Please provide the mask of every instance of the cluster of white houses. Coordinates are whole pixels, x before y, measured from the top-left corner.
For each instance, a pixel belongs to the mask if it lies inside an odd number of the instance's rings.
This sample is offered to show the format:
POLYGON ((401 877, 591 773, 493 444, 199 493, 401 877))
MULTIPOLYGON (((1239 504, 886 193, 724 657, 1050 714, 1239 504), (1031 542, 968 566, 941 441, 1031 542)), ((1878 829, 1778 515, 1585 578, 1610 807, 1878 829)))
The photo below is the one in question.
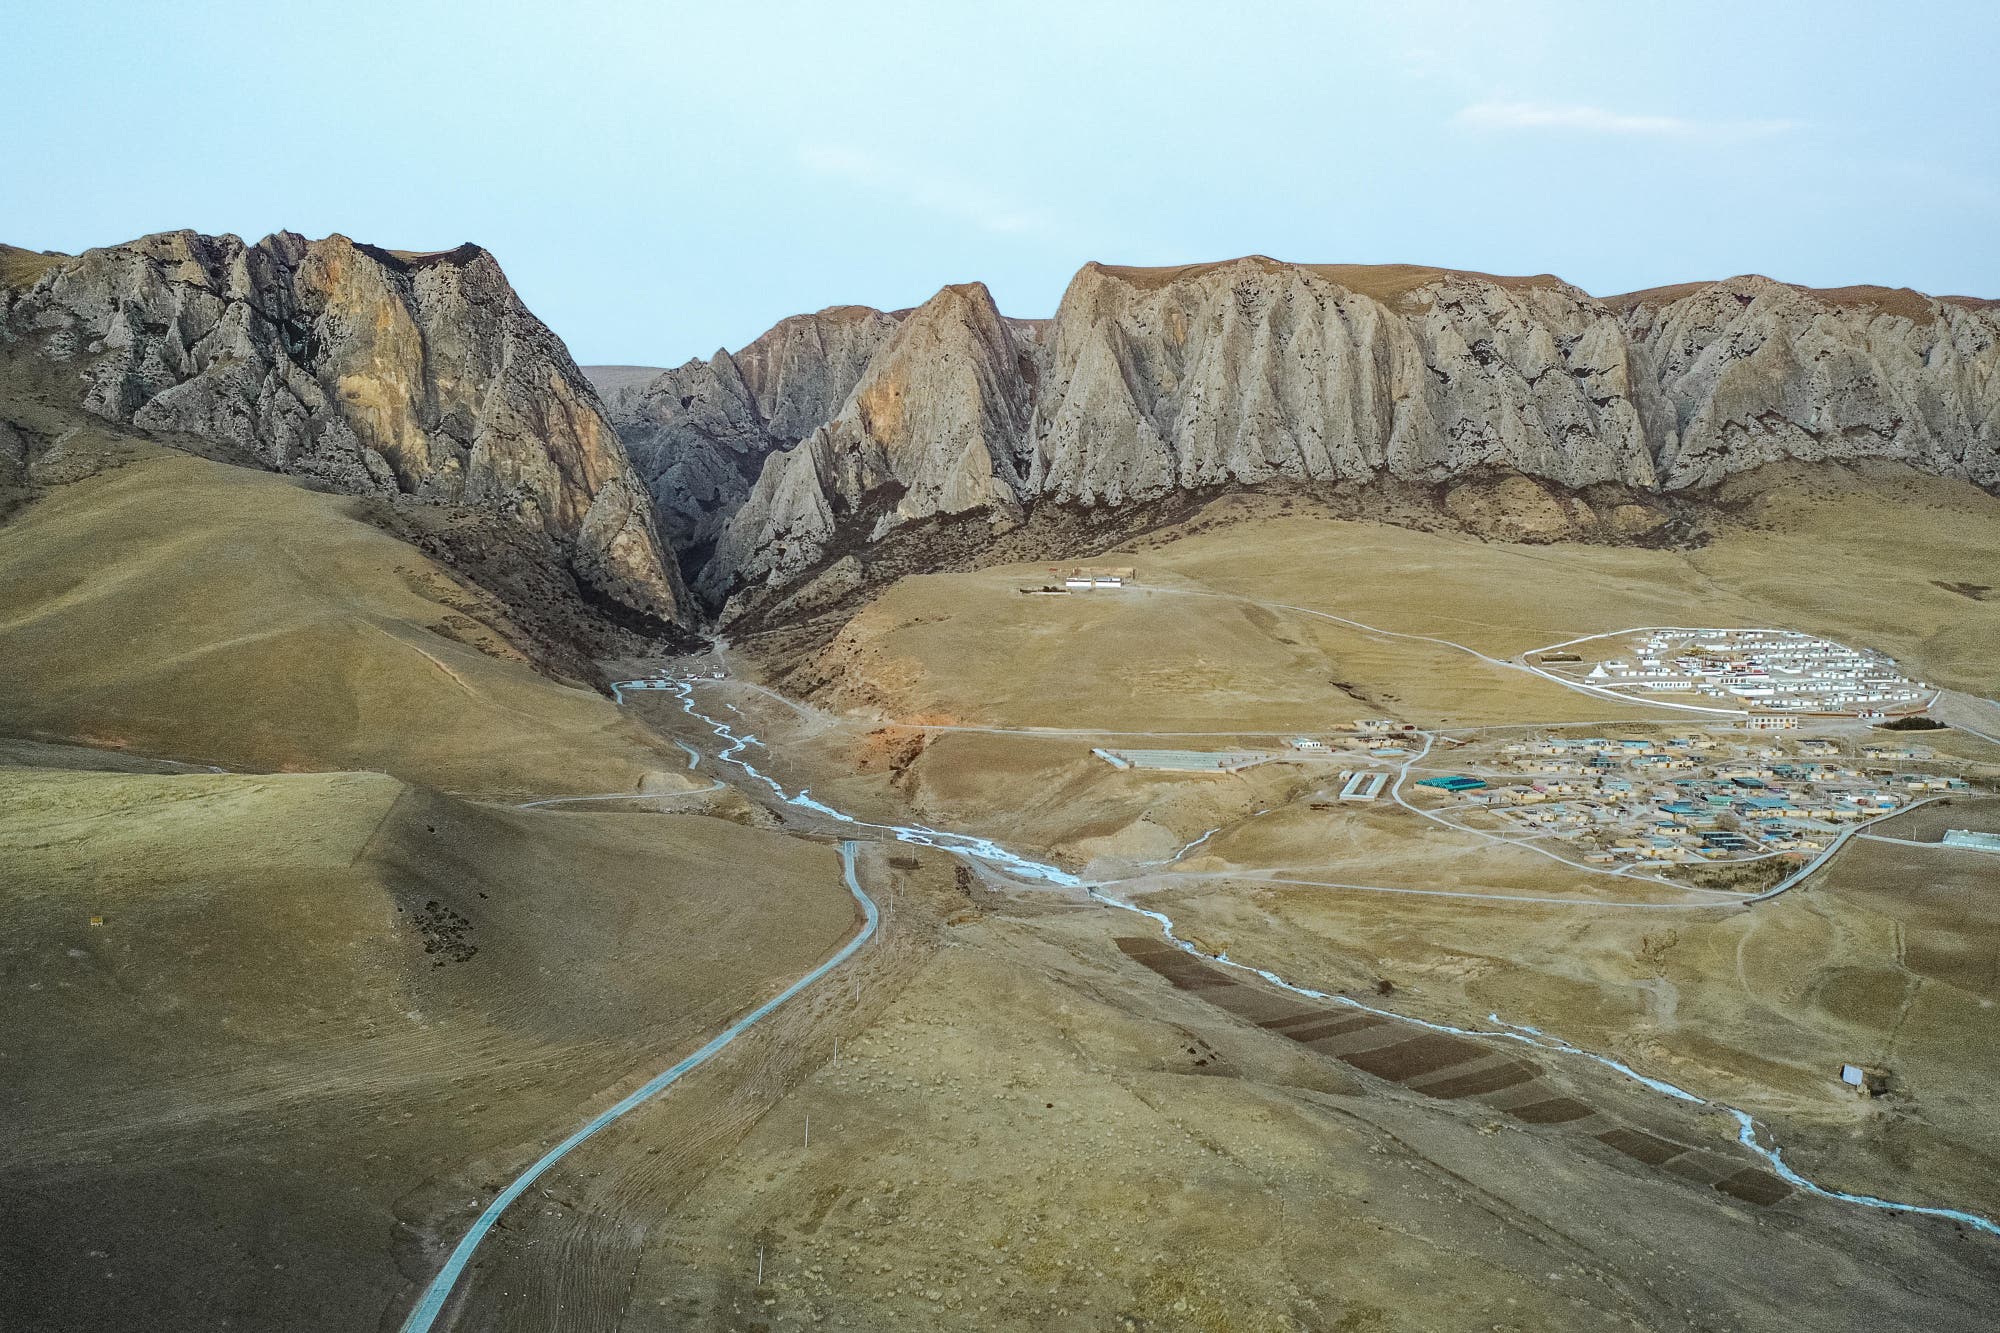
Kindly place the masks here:
MULTIPOLYGON (((1932 695, 1929 686, 1903 675, 1889 656, 1793 631, 1658 629, 1643 633, 1633 647, 1634 657, 1600 661, 1590 666, 1582 679, 1599 688, 1639 694, 1688 694, 1726 702, 1768 716, 1800 713, 1875 716, 1918 709, 1932 695)), ((1788 725, 1776 720, 1764 724, 1768 729, 1788 725)))
MULTIPOLYGON (((1640 861, 1707 862, 1823 848, 1847 825, 1887 813, 1922 795, 1965 788, 1962 778, 1868 768, 1845 758, 1830 741, 1807 739, 1787 751, 1768 745, 1729 744, 1715 736, 1698 733, 1667 738, 1546 737, 1505 745, 1496 761, 1500 771, 1522 776, 1455 793, 1458 799, 1523 830, 1572 836, 1584 842, 1585 860, 1600 863, 1640 861)), ((1864 760, 1891 757, 1864 752, 1864 760)))

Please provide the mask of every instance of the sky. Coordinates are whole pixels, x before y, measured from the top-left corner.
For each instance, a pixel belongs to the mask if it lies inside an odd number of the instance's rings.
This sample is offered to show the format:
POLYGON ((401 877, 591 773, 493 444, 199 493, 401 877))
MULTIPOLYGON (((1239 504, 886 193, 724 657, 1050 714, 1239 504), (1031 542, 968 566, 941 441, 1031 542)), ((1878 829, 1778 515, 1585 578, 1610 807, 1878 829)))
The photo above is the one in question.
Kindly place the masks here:
POLYGON ((9 126, 0 158, 0 241, 68 252, 179 227, 258 238, 279 228, 417 250, 484 244, 581 363, 669 364, 743 345, 783 316, 838 303, 914 306, 947 283, 984 280, 1008 315, 1047 316, 1082 263, 1177 264, 1261 253, 1304 262, 1413 262, 1502 273, 1553 272, 1598 295, 1751 271, 1821 287, 1866 282, 2000 298, 2000 4, 1761 0, 1398 0, 1394 3, 1040 3, 598 3, 147 3, 7 0, 9 126))

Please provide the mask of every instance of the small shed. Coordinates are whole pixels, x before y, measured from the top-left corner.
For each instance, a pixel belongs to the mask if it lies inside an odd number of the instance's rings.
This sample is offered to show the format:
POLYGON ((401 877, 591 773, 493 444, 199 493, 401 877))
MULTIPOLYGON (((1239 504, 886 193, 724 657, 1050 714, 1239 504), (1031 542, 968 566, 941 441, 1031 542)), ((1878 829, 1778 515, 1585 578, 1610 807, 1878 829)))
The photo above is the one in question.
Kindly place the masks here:
POLYGON ((1852 1089, 1858 1096, 1873 1098, 1887 1091, 1891 1074, 1885 1069, 1844 1062, 1839 1071, 1840 1082, 1852 1089))

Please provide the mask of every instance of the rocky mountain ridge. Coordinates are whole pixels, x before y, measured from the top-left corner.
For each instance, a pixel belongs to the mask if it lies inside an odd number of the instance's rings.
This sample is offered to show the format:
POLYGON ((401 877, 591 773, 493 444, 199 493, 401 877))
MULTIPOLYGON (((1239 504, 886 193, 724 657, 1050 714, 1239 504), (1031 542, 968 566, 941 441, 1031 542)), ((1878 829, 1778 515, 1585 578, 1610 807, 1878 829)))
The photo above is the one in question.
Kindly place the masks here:
POLYGON ((623 436, 653 430, 655 494, 664 510, 702 509, 714 544, 688 549, 690 573, 711 606, 735 589, 759 598, 904 525, 933 516, 980 515, 1004 531, 1034 506, 1117 507, 1176 494, 1265 485, 1438 487, 1450 513, 1517 504, 1599 516, 1602 535, 1642 534, 1649 504, 1691 495, 1770 462, 1887 459, 1992 488, 2000 485, 2000 303, 1880 288, 1806 289, 1752 275, 1599 299, 1550 275, 1507 277, 1404 265, 1297 265, 1256 257, 1166 270, 1085 265, 1049 322, 1005 320, 979 283, 949 287, 917 310, 893 315, 841 307, 840 320, 870 332, 837 344, 776 329, 752 349, 788 348, 787 375, 814 391, 787 401, 783 430, 771 430, 776 398, 695 392, 726 356, 665 373, 645 392, 658 414, 643 427, 620 401, 611 413, 623 436), (718 504, 673 480, 695 457, 729 457, 729 495, 718 504), (699 420, 695 406, 730 401, 724 427, 699 420))
POLYGON ((678 553, 691 569, 706 566, 725 525, 742 504, 768 455, 794 445, 836 414, 877 351, 894 334, 903 313, 886 313, 863 307, 838 307, 786 319, 735 355, 720 349, 712 356, 643 379, 624 367, 585 368, 597 385, 631 459, 657 504, 678 553))
POLYGON ((409 496, 488 513, 549 540, 583 589, 623 610, 660 622, 686 621, 691 608, 654 524, 652 502, 592 388, 557 337, 523 306, 491 254, 472 244, 428 255, 384 250, 337 235, 314 241, 285 231, 255 243, 179 230, 67 257, 6 248, 0 255, 0 384, 15 405, 78 412, 159 438, 233 450, 236 458, 365 497, 409 496))

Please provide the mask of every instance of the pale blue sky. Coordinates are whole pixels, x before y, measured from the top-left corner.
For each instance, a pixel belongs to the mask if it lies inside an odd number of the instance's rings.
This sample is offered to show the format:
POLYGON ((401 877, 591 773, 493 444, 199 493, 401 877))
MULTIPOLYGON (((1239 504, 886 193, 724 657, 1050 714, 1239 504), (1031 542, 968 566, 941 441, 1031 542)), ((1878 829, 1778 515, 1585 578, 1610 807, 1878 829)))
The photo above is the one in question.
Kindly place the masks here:
POLYGON ((1750 271, 1817 285, 1871 282, 2000 297, 2000 5, 1972 4, 1402 0, 1398 3, 783 3, 179 4, 10 1, 0 27, 10 48, 0 240, 69 251, 180 226, 258 237, 279 227, 422 250, 474 240, 495 250, 527 302, 567 340, 579 360, 668 364, 747 341, 781 316, 834 303, 914 305, 947 282, 984 279, 1008 314, 1046 316, 1081 262, 1180 263, 1258 252, 1312 262, 1412 261, 1511 273, 1552 271, 1598 294, 1750 271))

